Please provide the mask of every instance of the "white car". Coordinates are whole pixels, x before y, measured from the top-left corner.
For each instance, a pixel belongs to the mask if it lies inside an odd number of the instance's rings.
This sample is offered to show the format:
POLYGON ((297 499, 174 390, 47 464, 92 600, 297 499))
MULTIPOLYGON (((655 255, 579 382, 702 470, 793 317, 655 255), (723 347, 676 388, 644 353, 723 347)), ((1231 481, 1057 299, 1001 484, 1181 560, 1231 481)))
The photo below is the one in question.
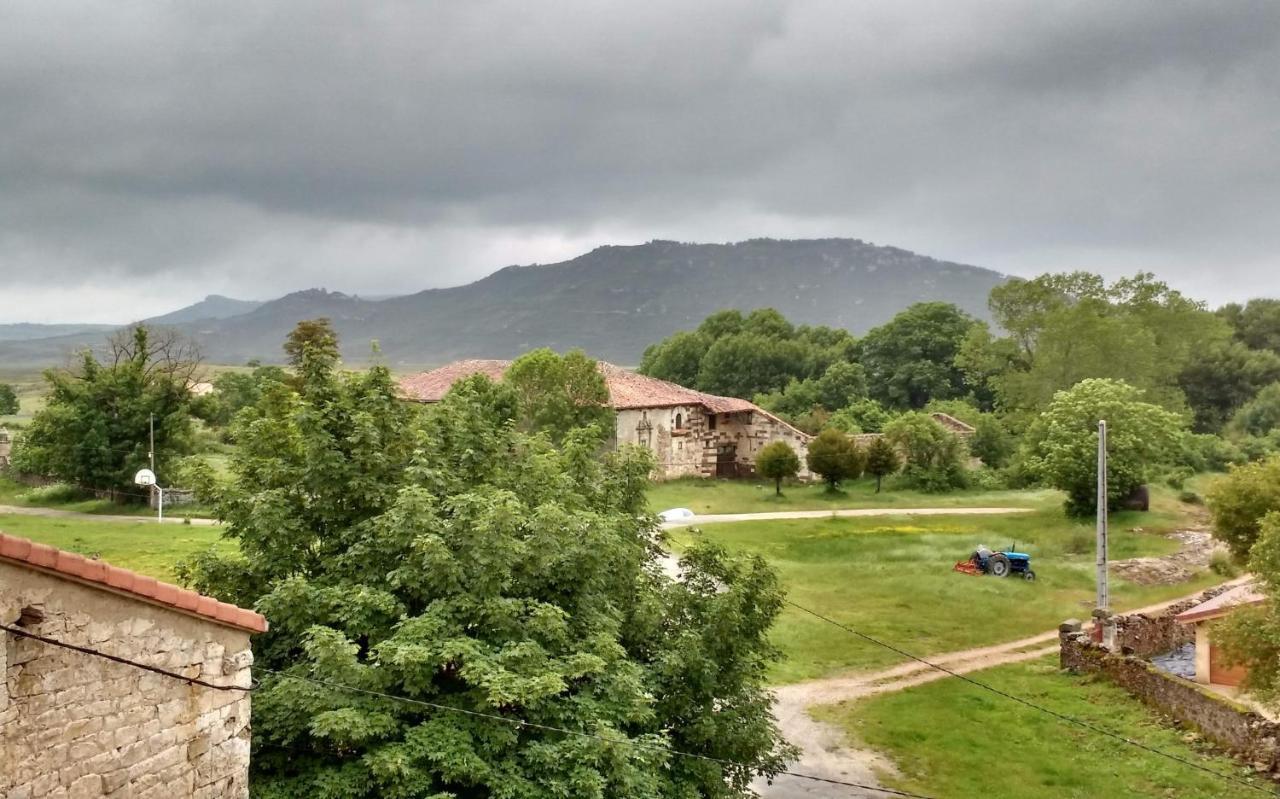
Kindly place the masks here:
POLYGON ((687 508, 673 508, 661 512, 657 514, 659 519, 665 523, 690 520, 695 516, 694 512, 687 508))

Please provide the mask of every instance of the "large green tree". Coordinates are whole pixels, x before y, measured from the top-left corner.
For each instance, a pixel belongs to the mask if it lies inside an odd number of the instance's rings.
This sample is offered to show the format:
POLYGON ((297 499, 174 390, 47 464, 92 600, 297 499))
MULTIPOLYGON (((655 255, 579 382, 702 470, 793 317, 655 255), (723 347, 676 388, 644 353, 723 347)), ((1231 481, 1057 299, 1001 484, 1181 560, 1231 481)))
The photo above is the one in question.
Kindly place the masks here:
POLYGON ((1179 375, 1178 382, 1194 415, 1194 428, 1197 432, 1218 433, 1238 410, 1256 396, 1263 388, 1280 380, 1280 355, 1267 350, 1253 350, 1237 341, 1226 341, 1208 346, 1194 354, 1179 375))
POLYGON ((12 385, 7 383, 0 383, 0 415, 11 415, 19 413, 19 404, 17 395, 12 385))
POLYGON ((1096 507, 1098 424, 1102 419, 1108 423, 1108 508, 1115 509, 1140 486, 1144 484, 1154 469, 1169 463, 1175 458, 1185 426, 1182 417, 1144 399, 1143 391, 1122 382, 1102 379, 1088 379, 1068 390, 1059 392, 1027 431, 1028 466, 1044 480, 1067 494, 1066 508, 1070 515, 1089 515, 1096 507))
POLYGON ((1056 393, 1090 377, 1122 380, 1146 392, 1148 400, 1172 409, 1182 409, 1186 403, 1178 381, 1184 370, 1204 351, 1225 341, 1230 332, 1224 322, 1198 304, 1144 273, 1108 284, 1098 275, 1078 272, 1044 275, 1031 280, 1014 280, 992 290, 989 304, 995 322, 1006 335, 997 338, 988 331, 970 334, 957 360, 972 382, 986 384, 999 405, 1007 411, 1038 411, 1047 405, 1056 393))
POLYGON ((545 432, 555 441, 559 441, 575 429, 595 425, 607 435, 613 432, 614 412, 609 405, 609 390, 597 363, 578 349, 562 355, 544 348, 529 352, 514 361, 504 374, 504 381, 515 390, 519 403, 519 422, 523 430, 545 432))
POLYGON ((952 304, 940 302, 914 304, 886 324, 872 330, 858 344, 858 358, 866 372, 869 395, 889 408, 920 409, 934 399, 947 399, 964 396, 968 391, 964 373, 955 363, 957 353, 975 325, 976 321, 952 304))
POLYGON ((1254 298, 1243 304, 1229 304, 1218 310, 1218 315, 1229 324, 1236 339, 1252 349, 1265 350, 1280 354, 1280 299, 1268 298, 1254 298))
POLYGON ((819 326, 795 326, 774 309, 764 308, 745 314, 736 310, 721 311, 708 316, 696 330, 680 332, 647 348, 640 363, 641 373, 712 393, 749 398, 772 392, 780 396, 793 384, 821 378, 835 364, 852 365, 856 341, 847 331, 819 326))
POLYGON ((569 430, 560 446, 518 427, 520 392, 477 375, 457 384, 443 401, 424 410, 401 403, 385 368, 343 376, 331 360, 303 355, 299 391, 271 390, 236 422, 243 445, 231 461, 231 484, 212 488, 218 511, 240 554, 205 556, 184 570, 194 586, 266 613, 272 629, 255 640, 253 786, 260 798, 313 797, 676 799, 746 797, 753 776, 778 770, 788 754, 768 709, 767 670, 776 653, 767 638, 782 601, 776 577, 760 558, 733 558, 712 544, 696 543, 684 553, 678 582, 656 564, 655 524, 644 503, 651 458, 639 449, 600 455, 601 433, 594 427, 569 430), (436 709, 298 681, 291 674, 432 703, 436 709), (668 755, 663 747, 700 754, 698 759, 668 755))
POLYGON ((45 405, 18 438, 13 458, 14 469, 98 490, 137 491, 132 482, 136 471, 147 466, 152 418, 154 422, 156 471, 162 484, 167 484, 168 469, 191 450, 190 387, 202 368, 196 347, 169 329, 152 330, 140 325, 112 335, 101 355, 86 350, 75 368, 45 372, 48 389, 45 405))
POLYGON ((1259 536, 1261 519, 1268 514, 1280 511, 1280 454, 1262 461, 1232 467, 1227 475, 1216 480, 1208 492, 1208 504, 1213 516, 1215 536, 1226 543, 1238 559, 1245 561, 1259 536))
POLYGON ((1270 385, 1263 389, 1236 412, 1231 421, 1230 427, 1234 432, 1254 436, 1264 436, 1280 428, 1280 381, 1270 385))

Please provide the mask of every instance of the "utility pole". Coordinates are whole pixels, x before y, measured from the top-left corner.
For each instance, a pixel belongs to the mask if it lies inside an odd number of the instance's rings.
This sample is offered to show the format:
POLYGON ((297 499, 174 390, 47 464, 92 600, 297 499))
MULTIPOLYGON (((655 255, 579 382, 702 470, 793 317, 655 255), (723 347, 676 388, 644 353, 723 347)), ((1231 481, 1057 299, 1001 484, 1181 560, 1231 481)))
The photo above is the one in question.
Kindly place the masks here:
POLYGON ((149 467, 153 473, 155 469, 154 419, 154 412, 149 415, 150 438, 149 443, 149 467))
POLYGON ((1101 420, 1098 426, 1097 483, 1096 579, 1096 607, 1094 612, 1095 622, 1101 629, 1101 643, 1108 649, 1114 649, 1114 626, 1110 623, 1108 573, 1108 537, 1109 531, 1108 500, 1107 421, 1101 420))

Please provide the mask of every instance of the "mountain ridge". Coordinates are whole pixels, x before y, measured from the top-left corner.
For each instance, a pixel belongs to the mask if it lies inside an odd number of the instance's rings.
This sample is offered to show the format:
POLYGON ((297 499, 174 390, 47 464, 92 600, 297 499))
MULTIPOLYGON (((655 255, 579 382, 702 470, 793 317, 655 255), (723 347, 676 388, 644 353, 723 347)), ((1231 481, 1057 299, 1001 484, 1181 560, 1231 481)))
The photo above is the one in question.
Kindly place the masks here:
MULTIPOLYGON (((989 291, 1009 278, 993 270, 936 259, 899 248, 874 245, 857 239, 757 239, 725 244, 683 243, 661 239, 637 245, 604 245, 563 262, 504 267, 471 283, 373 300, 322 289, 305 289, 259 304, 242 314, 177 323, 177 327, 197 339, 211 362, 240 363, 252 358, 281 361, 281 342, 299 319, 328 316, 343 342, 344 358, 353 363, 379 359, 395 367, 429 366, 464 357, 509 358, 541 345, 561 350, 579 347, 597 357, 620 363, 637 363, 644 348, 680 329, 691 329, 716 309, 774 307, 798 324, 827 324, 862 334, 917 301, 949 301, 984 319, 989 291)), ((32 358, 42 349, 41 342, 23 342, 24 348, 0 343, 0 360, 19 348, 32 358)))

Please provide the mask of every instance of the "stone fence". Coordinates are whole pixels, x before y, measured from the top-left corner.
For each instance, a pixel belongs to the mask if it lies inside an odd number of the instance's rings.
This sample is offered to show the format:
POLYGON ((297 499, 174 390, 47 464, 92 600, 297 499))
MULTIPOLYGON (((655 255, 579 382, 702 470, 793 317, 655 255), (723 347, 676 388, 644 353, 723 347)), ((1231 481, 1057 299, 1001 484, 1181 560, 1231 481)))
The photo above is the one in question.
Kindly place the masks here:
POLYGON ((1122 687, 1146 704, 1196 729, 1207 738, 1260 770, 1275 774, 1280 773, 1280 725, 1196 683, 1160 671, 1138 654, 1158 654, 1185 642, 1168 628, 1181 626, 1172 620, 1173 615, 1203 600, 1198 599, 1193 602, 1181 603, 1160 616, 1117 618, 1117 642, 1123 653, 1115 654, 1094 642, 1078 621, 1065 622, 1060 628, 1060 656, 1062 668, 1073 672, 1099 675, 1122 687))
POLYGON ((1170 652, 1195 640, 1194 630, 1191 626, 1178 623, 1173 619, 1179 614, 1233 588, 1232 583, 1208 589, 1198 596, 1175 603, 1154 614, 1138 613, 1113 617, 1116 645, 1121 653, 1145 659, 1170 652))

